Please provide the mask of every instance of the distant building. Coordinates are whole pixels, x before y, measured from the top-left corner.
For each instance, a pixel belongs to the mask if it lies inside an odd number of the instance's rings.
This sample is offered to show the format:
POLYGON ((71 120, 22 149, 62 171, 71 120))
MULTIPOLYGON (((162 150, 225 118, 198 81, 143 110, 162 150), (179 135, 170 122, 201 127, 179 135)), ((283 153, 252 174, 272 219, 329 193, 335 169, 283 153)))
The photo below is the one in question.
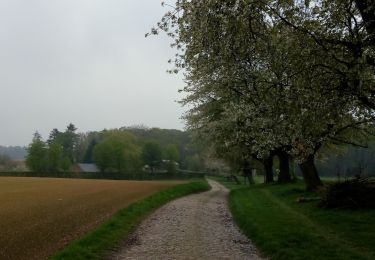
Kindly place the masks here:
POLYGON ((96 172, 100 172, 99 168, 94 164, 84 163, 78 163, 73 167, 73 171, 76 172, 90 172, 88 173, 96 172))

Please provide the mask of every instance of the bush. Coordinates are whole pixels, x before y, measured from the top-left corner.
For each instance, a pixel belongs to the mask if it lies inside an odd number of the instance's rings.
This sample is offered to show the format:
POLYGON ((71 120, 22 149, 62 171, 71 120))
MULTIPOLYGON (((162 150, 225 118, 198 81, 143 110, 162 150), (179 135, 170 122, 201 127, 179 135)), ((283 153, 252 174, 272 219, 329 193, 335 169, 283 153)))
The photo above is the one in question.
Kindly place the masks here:
POLYGON ((347 180, 342 182, 335 183, 328 186, 323 193, 322 199, 320 203, 320 207, 331 208, 345 208, 349 209, 366 208, 375 208, 375 180, 365 177, 356 177, 356 178, 347 180))

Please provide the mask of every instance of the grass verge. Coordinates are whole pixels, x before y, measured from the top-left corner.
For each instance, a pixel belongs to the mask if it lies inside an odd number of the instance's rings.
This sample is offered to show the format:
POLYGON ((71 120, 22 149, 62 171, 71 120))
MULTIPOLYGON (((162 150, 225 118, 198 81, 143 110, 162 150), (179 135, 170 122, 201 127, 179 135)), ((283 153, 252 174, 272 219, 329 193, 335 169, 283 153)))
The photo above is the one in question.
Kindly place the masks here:
POLYGON ((51 259, 72 259, 76 260, 83 259, 102 259, 110 250, 114 248, 129 235, 136 225, 138 225, 143 219, 157 208, 171 200, 193 193, 200 192, 207 190, 210 188, 207 182, 203 181, 198 182, 192 182, 175 186, 157 193, 141 201, 134 203, 127 207, 119 211, 109 220, 90 233, 78 240, 73 242, 64 249, 51 257, 51 259))
POLYGON ((264 256, 271 259, 375 259, 375 210, 330 210, 318 208, 316 202, 298 203, 297 198, 303 196, 314 196, 314 194, 306 193, 302 183, 297 183, 285 185, 266 185, 262 184, 246 187, 229 183, 222 179, 222 183, 231 189, 229 200, 229 206, 237 224, 243 231, 255 244, 264 256))

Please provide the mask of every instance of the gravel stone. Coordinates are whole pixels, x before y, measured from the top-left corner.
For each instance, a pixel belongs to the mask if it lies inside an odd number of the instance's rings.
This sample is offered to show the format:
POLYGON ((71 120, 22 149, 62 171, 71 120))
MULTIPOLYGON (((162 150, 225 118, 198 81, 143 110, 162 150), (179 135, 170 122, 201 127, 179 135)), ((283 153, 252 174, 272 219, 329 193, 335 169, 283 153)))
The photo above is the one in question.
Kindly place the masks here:
POLYGON ((125 243, 122 249, 113 255, 112 259, 161 259, 165 260, 174 259, 261 259, 256 249, 249 239, 241 233, 234 223, 227 205, 227 198, 229 191, 223 186, 217 182, 212 180, 208 180, 212 189, 209 191, 180 198, 168 203, 157 210, 142 222, 140 225, 125 243))

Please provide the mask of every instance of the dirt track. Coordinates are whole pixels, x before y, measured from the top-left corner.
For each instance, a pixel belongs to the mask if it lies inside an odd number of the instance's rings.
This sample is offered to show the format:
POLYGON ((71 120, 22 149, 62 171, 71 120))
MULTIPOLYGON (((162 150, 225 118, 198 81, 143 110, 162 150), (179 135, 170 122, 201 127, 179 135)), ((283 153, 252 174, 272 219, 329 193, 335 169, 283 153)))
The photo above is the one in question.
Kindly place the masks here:
POLYGON ((211 191, 192 195, 178 199, 167 204, 159 209, 142 223, 126 243, 121 251, 113 256, 113 259, 260 259, 255 248, 247 238, 239 232, 238 228, 233 223, 233 221, 226 205, 226 198, 228 194, 228 190, 217 182, 210 180, 209 182, 212 187, 211 191))

